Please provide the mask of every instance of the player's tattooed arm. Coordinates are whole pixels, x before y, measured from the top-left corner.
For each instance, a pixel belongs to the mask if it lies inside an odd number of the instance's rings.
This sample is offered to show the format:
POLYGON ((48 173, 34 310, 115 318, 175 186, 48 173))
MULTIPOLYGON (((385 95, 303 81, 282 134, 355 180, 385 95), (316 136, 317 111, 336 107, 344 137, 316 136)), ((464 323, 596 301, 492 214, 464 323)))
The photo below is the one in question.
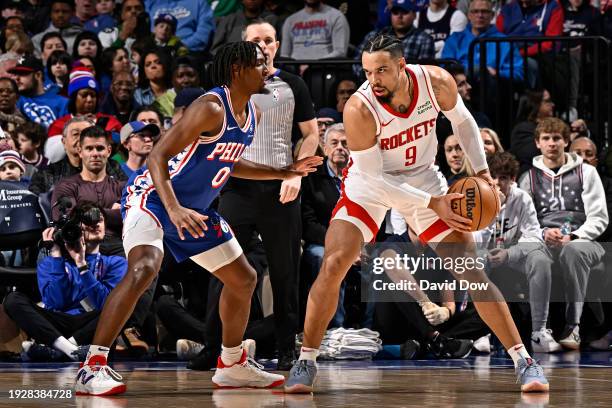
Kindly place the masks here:
POLYGON ((440 67, 434 66, 425 66, 424 68, 427 70, 430 77, 433 90, 436 100, 441 109, 447 111, 452 109, 456 106, 458 95, 458 91, 455 80, 450 73, 440 67))

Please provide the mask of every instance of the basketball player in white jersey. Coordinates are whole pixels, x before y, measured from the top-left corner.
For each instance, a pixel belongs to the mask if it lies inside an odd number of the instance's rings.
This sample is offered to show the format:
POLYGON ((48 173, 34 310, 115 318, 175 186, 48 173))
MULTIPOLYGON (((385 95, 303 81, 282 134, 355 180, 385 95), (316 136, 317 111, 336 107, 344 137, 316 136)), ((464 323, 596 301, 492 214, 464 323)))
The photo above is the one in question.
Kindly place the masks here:
MULTIPOLYGON (((450 201, 464 197, 459 194, 448 194, 445 180, 434 164, 437 147, 435 128, 436 118, 440 110, 451 122, 454 134, 458 136, 463 150, 477 174, 488 182, 492 181, 488 168, 478 127, 459 96, 453 77, 442 68, 431 66, 407 65, 402 55, 402 44, 394 37, 379 35, 364 48, 362 64, 367 80, 347 102, 344 112, 344 121, 351 157, 340 197, 326 235, 325 255, 320 272, 310 291, 307 307, 303 344, 299 360, 293 365, 284 390, 291 393, 312 392, 317 369, 316 358, 321 341, 337 306, 339 288, 350 266, 360 254, 362 245, 374 239, 387 210, 393 208, 400 212, 422 241, 431 245, 441 257, 475 257, 473 238, 469 230, 470 220, 453 213, 450 201), (456 243, 461 245, 435 245, 438 243, 456 243)), ((462 273, 460 278, 472 282, 489 283, 485 292, 470 292, 478 313, 505 346, 513 360, 522 391, 548 391, 549 386, 542 369, 527 353, 501 293, 488 279, 483 270, 475 269, 462 273), (479 303, 478 298, 489 300, 479 303)))

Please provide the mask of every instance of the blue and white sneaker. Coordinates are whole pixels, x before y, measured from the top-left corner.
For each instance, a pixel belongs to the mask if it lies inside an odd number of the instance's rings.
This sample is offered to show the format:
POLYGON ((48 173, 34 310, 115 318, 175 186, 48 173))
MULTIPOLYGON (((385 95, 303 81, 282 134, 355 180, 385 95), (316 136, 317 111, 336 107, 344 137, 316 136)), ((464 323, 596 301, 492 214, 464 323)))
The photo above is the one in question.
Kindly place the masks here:
POLYGON ((289 376, 285 384, 285 393, 309 393, 313 392, 313 386, 317 372, 317 367, 315 362, 310 360, 297 360, 294 364, 290 371, 289 376))
POLYGON ((543 368, 534 360, 531 358, 521 358, 519 361, 515 371, 517 375, 517 383, 521 383, 521 392, 549 392, 549 384, 544 374, 543 368))

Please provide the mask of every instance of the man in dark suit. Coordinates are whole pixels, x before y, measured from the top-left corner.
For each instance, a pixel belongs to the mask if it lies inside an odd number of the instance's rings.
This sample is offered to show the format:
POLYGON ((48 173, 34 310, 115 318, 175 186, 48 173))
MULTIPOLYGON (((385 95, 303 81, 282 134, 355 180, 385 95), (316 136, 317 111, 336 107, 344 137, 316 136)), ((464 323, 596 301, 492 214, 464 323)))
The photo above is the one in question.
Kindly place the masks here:
MULTIPOLYGON (((305 294, 307 295, 309 287, 317 276, 323 257, 325 235, 331 218, 332 212, 340 196, 342 171, 347 166, 349 158, 349 153, 343 123, 338 123, 327 128, 324 137, 324 148, 326 157, 322 166, 318 167, 317 171, 302 180, 302 224, 303 232, 302 237, 305 242, 303 256, 303 281, 307 286, 305 294)), ((339 308, 331 324, 332 328, 341 326, 344 319, 344 311, 342 305, 343 298, 342 293, 339 300, 339 308)))

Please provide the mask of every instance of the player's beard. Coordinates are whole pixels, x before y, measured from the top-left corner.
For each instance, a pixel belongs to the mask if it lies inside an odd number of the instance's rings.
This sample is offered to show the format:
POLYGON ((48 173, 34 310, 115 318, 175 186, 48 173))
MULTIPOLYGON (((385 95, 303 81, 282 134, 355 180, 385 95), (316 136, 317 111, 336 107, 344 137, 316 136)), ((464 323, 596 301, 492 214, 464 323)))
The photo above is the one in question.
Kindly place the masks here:
POLYGON ((377 97, 378 101, 384 104, 390 104, 393 98, 394 94, 394 93, 388 90, 386 91, 388 91, 387 95, 379 97, 377 97))

